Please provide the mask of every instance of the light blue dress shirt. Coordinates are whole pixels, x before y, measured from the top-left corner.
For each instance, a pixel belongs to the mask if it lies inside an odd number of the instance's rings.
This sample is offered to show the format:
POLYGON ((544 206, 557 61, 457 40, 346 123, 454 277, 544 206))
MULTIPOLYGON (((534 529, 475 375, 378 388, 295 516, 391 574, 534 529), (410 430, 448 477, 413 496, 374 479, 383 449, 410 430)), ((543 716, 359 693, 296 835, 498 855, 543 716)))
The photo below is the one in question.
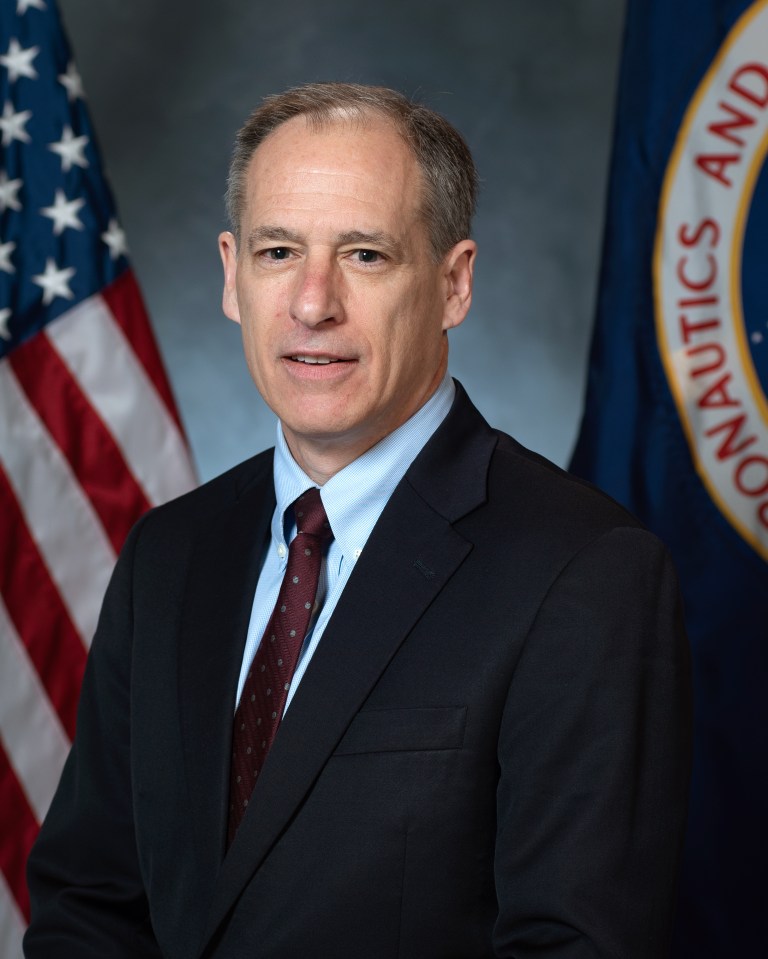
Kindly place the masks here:
MULTIPOLYGON (((321 489, 321 498, 334 535, 321 570, 314 617, 304 641, 286 701, 287 709, 315 651, 357 560, 362 553, 371 532, 395 488, 413 461, 448 413, 455 395, 454 380, 447 374, 432 397, 405 423, 328 480, 321 489)), ((271 522, 271 540, 265 556, 255 593, 237 691, 239 701, 248 670, 274 608, 287 563, 288 545, 297 532, 291 511, 286 519, 286 511, 300 494, 317 484, 305 474, 292 457, 278 421, 273 471, 277 503, 271 522)))

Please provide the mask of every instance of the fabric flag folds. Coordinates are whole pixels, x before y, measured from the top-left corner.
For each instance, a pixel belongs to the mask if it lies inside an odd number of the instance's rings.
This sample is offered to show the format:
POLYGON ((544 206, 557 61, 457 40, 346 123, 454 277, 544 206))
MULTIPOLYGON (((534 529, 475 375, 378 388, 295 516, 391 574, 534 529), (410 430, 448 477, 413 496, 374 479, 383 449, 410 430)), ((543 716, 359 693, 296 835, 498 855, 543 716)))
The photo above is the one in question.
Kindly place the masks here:
POLYGON ((681 575, 693 655, 696 702, 694 771, 674 955, 678 957, 755 956, 765 951, 762 917, 766 888, 768 777, 768 289, 768 0, 629 0, 596 328, 592 347, 585 414, 571 468, 622 501, 668 543, 681 575))
POLYGON ((54 0, 8 0, 0 6, 0 458, 0 912, 0 956, 21 956, 21 939, 29 908, 24 873, 26 857, 55 789, 74 729, 79 685, 102 597, 118 551, 132 523, 149 507, 188 490, 195 482, 189 452, 175 405, 126 254, 125 240, 100 166, 79 76, 64 38, 54 0))

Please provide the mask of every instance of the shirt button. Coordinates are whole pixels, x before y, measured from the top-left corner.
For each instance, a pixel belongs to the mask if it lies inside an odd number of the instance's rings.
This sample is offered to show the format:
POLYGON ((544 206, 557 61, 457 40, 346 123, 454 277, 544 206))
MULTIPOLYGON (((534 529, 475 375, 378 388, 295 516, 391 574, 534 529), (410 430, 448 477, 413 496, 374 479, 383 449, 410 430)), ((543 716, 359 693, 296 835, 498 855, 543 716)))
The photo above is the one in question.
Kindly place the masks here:
POLYGON ((287 550, 285 546, 281 542, 277 548, 278 555, 282 560, 286 555, 287 550))
POLYGON ((362 553, 362 550, 363 549, 359 548, 354 550, 354 558, 356 561, 360 557, 362 553))

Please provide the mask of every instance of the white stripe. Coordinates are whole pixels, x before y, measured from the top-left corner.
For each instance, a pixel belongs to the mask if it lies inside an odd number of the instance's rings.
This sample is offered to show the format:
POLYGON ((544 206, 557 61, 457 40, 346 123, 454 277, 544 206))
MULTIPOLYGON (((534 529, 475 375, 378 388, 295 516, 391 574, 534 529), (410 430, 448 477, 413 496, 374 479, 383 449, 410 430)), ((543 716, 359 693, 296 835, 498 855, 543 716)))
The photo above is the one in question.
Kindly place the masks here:
POLYGON ((176 424, 102 297, 97 295, 83 301, 47 327, 47 336, 113 436, 135 478, 152 504, 162 503, 190 489, 196 484, 186 446, 176 424))
POLYGON ((70 745, 67 737, 14 627, 4 604, 0 597, 0 731, 9 760, 39 823, 44 818, 56 788, 70 745))
POLYGON ((116 557, 102 525, 58 446, 53 441, 23 392, 7 363, 0 363, 0 464, 4 469, 23 513, 30 532, 41 552, 61 596, 83 641, 89 646, 96 626, 99 610, 116 557))
POLYGON ((2 872, 0 870, 0 955, 5 959, 22 959, 22 939, 25 928, 25 922, 18 908, 2 872))

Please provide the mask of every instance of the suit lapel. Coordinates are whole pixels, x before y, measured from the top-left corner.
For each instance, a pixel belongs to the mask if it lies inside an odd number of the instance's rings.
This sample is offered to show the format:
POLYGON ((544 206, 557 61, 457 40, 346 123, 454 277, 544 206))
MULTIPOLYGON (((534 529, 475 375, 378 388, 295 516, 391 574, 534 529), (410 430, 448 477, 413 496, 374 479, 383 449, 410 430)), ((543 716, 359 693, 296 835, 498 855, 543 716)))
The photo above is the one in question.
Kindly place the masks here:
POLYGON ((211 938, 248 881, 291 820, 358 710, 417 621, 438 595, 472 547, 451 525, 484 500, 488 462, 496 439, 461 391, 449 417, 400 483, 377 524, 337 606, 278 733, 237 836, 224 861, 215 887, 204 942, 211 938))
POLYGON ((270 458, 248 488, 213 519, 198 538, 190 565, 180 639, 179 670, 180 709, 187 790, 196 834, 194 845, 200 872, 213 880, 223 856, 229 784, 229 764, 235 692, 255 589, 274 504, 270 458))

